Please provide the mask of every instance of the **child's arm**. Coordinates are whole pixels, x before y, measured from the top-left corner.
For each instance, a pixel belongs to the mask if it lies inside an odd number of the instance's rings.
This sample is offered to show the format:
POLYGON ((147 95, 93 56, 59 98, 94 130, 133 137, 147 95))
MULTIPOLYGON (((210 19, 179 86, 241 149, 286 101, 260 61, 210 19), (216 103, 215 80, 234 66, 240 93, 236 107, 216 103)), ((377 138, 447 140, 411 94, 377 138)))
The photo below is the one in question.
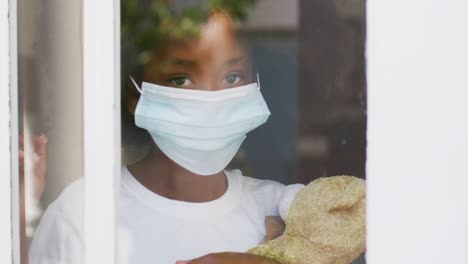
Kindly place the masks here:
POLYGON ((284 233, 285 227, 285 223, 281 217, 277 216, 266 216, 265 219, 266 229, 266 233, 264 239, 262 243, 272 240, 280 236, 284 233))
POLYGON ((209 254, 199 258, 189 261, 177 261, 176 264, 281 264, 274 260, 261 256, 251 254, 241 253, 228 252, 219 253, 209 254))

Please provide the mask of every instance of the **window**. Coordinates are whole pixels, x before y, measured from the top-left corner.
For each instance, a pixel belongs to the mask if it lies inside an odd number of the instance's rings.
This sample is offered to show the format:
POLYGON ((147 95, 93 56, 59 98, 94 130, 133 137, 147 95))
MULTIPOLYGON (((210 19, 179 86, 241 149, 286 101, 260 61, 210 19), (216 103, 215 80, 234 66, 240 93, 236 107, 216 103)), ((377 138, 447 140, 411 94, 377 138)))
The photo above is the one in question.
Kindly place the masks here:
MULTIPOLYGON (((82 256, 86 263, 122 263, 131 255, 131 246, 135 246, 131 232, 123 218, 121 181, 129 181, 121 172, 121 164, 130 165, 140 160, 159 143, 168 142, 171 151, 180 147, 135 127, 132 120, 140 95, 127 76, 131 74, 144 91, 151 83, 171 88, 178 86, 194 89, 221 90, 233 89, 245 79, 258 83, 271 115, 266 123, 248 134, 247 138, 228 167, 241 169, 249 178, 268 179, 287 184, 298 182, 306 183, 318 177, 347 174, 368 178, 368 210, 367 263, 466 263, 468 242, 467 177, 468 122, 467 67, 467 4, 457 1, 414 3, 387 3, 356 1, 296 1, 244 0, 230 6, 236 15, 234 26, 252 62, 244 67, 236 67, 214 84, 187 69, 162 80, 150 66, 150 73, 142 67, 151 63, 151 53, 142 48, 150 40, 134 29, 145 31, 144 17, 129 11, 137 1, 110 1, 30 2, 19 0, 0 3, 0 169, 7 176, 0 179, 0 209, 5 214, 0 223, 1 232, 0 263, 27 263, 28 247, 35 232, 60 233, 63 227, 55 223, 37 228, 45 210, 61 193, 77 191, 77 199, 63 207, 82 216, 82 256), (38 152, 37 145, 47 148, 47 163, 40 163, 43 154, 38 152), (45 181, 40 177, 43 164, 47 169, 45 181), (246 68, 252 69, 248 74, 239 74, 246 68)), ((196 1, 171 1, 170 9, 157 8, 157 17, 168 23, 157 33, 162 35, 167 28, 178 34, 197 33, 209 18, 201 16, 209 8, 196 1), (172 14, 189 19, 172 28, 172 14)), ((188 54, 183 42, 172 42, 160 56, 188 54)), ((132 184, 147 194, 149 183, 136 176, 132 184)), ((152 191, 166 198, 181 195, 156 189, 152 191)), ((192 65, 194 52, 189 60, 179 60, 178 66, 192 65)), ((189 167, 204 174, 210 167, 189 167)), ((145 214, 137 216, 138 220, 151 219, 145 214)), ((231 2, 213 0, 214 5, 231 2)), ((239 62, 236 57, 227 64, 232 65, 239 62)), ((164 44, 163 38, 151 43, 164 44)), ((159 68, 163 60, 154 60, 159 68)), ((361 257, 354 263, 365 263, 361 257)), ((224 67, 214 68, 209 75, 224 67)), ((175 208, 162 206, 167 211, 175 208)), ((197 194, 186 199, 192 201, 197 194)))

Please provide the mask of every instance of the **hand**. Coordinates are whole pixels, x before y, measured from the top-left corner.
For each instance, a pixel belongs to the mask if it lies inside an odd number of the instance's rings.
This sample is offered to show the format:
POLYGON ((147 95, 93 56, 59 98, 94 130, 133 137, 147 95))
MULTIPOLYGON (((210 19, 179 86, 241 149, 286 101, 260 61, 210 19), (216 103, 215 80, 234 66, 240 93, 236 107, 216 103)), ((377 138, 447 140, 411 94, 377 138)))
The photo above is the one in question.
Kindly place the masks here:
POLYGON ((242 253, 226 252, 218 253, 210 254, 203 256, 203 257, 188 261, 177 261, 176 264, 280 264, 280 263, 268 258, 251 254, 242 253))
MULTIPOLYGON (((33 192, 33 197, 38 200, 40 199, 42 195, 45 188, 46 183, 47 165, 47 156, 46 145, 48 142, 48 138, 43 134, 33 135, 33 142, 34 151, 32 155, 33 167, 34 187, 33 192)), ((19 169, 20 179, 24 179, 24 159, 25 155, 24 150, 24 138, 23 134, 19 134, 19 169)))

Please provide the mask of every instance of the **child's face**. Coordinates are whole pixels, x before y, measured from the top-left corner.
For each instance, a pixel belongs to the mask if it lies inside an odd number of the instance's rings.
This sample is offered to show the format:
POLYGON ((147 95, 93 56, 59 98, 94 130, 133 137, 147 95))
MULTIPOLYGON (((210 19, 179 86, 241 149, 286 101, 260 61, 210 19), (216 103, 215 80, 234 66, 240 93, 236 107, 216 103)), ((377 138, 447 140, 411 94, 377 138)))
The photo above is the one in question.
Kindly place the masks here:
POLYGON ((167 86, 180 88, 206 90, 213 91, 245 85, 253 82, 253 75, 251 62, 245 49, 241 42, 236 35, 234 24, 227 14, 221 13, 217 13, 212 15, 206 25, 204 25, 199 35, 196 39, 180 41, 168 41, 160 48, 156 51, 151 60, 145 67, 144 72, 144 77, 145 81, 167 86))

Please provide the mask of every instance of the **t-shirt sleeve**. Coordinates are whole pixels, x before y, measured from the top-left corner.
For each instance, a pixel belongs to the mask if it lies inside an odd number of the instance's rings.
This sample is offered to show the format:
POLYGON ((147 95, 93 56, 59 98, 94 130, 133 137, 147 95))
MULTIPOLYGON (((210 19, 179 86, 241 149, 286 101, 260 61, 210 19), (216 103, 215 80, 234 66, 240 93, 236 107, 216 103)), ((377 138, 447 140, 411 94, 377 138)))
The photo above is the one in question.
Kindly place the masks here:
POLYGON ((29 250, 29 264, 82 264, 83 248, 81 237, 79 231, 62 213, 56 206, 51 205, 45 212, 36 231, 29 250))
POLYGON ((83 213, 83 194, 84 188, 82 179, 79 179, 67 187, 61 194, 47 209, 43 215, 33 237, 29 250, 29 264, 84 264, 84 250, 82 233, 83 213))
POLYGON ((245 183, 245 187, 253 196, 265 216, 279 216, 279 203, 282 193, 286 186, 278 182, 273 181, 269 180, 261 180, 248 177, 245 177, 246 181, 245 183))

